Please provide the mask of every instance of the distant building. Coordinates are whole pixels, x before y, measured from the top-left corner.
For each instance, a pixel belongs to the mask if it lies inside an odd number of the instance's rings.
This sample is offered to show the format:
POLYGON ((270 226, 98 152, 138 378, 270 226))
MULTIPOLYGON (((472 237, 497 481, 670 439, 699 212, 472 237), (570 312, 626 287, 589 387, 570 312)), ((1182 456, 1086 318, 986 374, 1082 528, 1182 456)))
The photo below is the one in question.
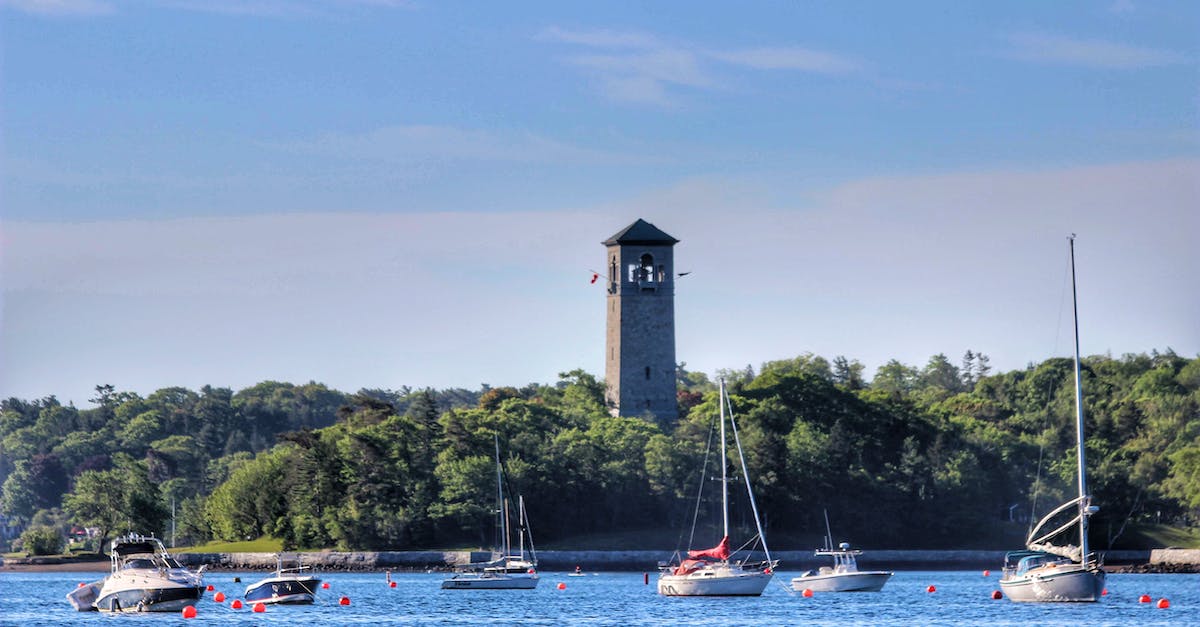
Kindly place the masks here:
POLYGON ((638 220, 603 242, 607 249, 606 403, 611 415, 638 416, 652 415, 663 426, 678 419, 677 404, 674 317, 674 283, 673 246, 679 241, 642 219, 638 220))

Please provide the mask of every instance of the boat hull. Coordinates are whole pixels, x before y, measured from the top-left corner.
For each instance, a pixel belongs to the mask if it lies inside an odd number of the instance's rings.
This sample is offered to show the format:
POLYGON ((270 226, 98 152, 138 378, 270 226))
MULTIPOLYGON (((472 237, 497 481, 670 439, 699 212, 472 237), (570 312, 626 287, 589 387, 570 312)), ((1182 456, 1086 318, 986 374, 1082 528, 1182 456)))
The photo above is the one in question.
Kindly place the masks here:
POLYGON ((260 602, 268 604, 310 604, 314 602, 317 589, 320 583, 319 579, 315 577, 289 578, 280 578, 272 577, 249 586, 244 594, 246 600, 252 602, 260 602))
POLYGON ((105 580, 101 580, 80 586, 66 595, 66 597, 73 607, 78 611, 96 611, 95 603, 105 580))
POLYGON ((189 605, 194 605, 201 598, 203 589, 198 586, 181 586, 177 587, 151 588, 129 588, 107 592, 103 590, 93 606, 98 610, 104 612, 177 612, 189 605))
POLYGON ((538 585, 539 577, 534 575, 487 574, 483 575, 463 574, 442 581, 441 588, 446 589, 464 590, 473 589, 533 589, 538 585))
POLYGON ((837 573, 823 575, 821 574, 797 577, 791 580, 792 588, 796 591, 811 590, 815 592, 875 592, 880 591, 894 573, 882 571, 873 572, 837 573))
POLYGON ((1000 586, 1006 597, 1015 602, 1094 602, 1100 600, 1104 590, 1105 572, 1098 567, 1075 564, 1048 569, 1045 568, 1000 580, 1000 586))
POLYGON ((683 575, 664 574, 659 578, 657 586, 658 593, 665 596, 760 596, 770 581, 773 575, 769 573, 752 571, 737 573, 720 573, 712 575, 695 574, 683 575))

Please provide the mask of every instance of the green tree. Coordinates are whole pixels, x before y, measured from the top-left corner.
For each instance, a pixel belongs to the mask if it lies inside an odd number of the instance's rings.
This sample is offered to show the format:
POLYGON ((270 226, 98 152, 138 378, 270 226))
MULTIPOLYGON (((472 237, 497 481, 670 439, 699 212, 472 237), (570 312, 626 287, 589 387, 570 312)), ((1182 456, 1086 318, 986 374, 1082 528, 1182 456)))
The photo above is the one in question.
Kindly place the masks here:
POLYGON ((40 556, 61 554, 64 544, 64 539, 60 532, 52 527, 46 526, 31 526, 22 533, 19 539, 24 551, 30 554, 40 556))
POLYGON ((77 478, 73 490, 64 497, 64 507, 77 523, 83 526, 90 526, 99 528, 99 546, 103 547, 105 541, 113 531, 124 529, 132 532, 149 533, 161 532, 168 515, 156 485, 150 481, 146 464, 119 453, 113 457, 114 469, 106 471, 86 471, 77 478))
POLYGON ((898 394, 905 394, 912 391, 918 386, 919 374, 916 369, 903 364, 897 360, 893 359, 878 368, 871 384, 872 389, 898 394))

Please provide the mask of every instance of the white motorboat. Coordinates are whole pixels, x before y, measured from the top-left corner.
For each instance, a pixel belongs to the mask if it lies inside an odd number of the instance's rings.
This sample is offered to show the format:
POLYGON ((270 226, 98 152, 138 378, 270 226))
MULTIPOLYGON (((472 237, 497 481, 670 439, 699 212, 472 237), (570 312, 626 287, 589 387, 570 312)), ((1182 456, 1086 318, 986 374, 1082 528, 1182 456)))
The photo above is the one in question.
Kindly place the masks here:
POLYGON ((1078 495, 1043 517, 1027 536, 1026 550, 1007 553, 1000 582, 1004 595, 1014 602, 1096 602, 1103 596, 1105 574, 1098 557, 1088 549, 1088 520, 1099 508, 1093 504, 1087 489, 1086 476, 1084 427, 1074 255, 1074 234, 1070 239, 1070 254, 1075 340, 1074 371, 1078 495), (1079 530, 1079 546, 1061 542, 1065 533, 1077 526, 1079 530), (1049 524, 1073 510, 1075 515, 1050 531, 1042 532, 1049 524))
MULTIPOLYGON (((770 581, 778 562, 770 557, 761 525, 732 410, 725 388, 724 380, 720 379, 719 400, 720 445, 723 537, 716 547, 703 550, 688 550, 686 559, 681 557, 676 562, 663 564, 657 584, 658 593, 667 596, 760 596, 770 581), (728 415, 757 531, 757 535, 745 543, 739 550, 761 543, 766 560, 751 564, 748 557, 740 561, 733 560, 729 542, 729 513, 727 453, 725 421, 727 407, 728 415)), ((707 469, 707 458, 702 476, 707 469)))
POLYGON ((792 588, 797 591, 809 590, 817 592, 879 591, 894 573, 887 571, 859 571, 856 557, 862 554, 861 550, 851 549, 849 543, 840 543, 836 551, 832 546, 832 535, 826 510, 824 514, 826 528, 825 547, 814 552, 815 557, 826 556, 834 558, 833 567, 823 566, 816 571, 808 571, 791 580, 792 588))
POLYGON ((538 585, 537 560, 523 498, 518 494, 518 523, 517 527, 518 544, 514 553, 510 535, 512 530, 509 519, 509 506, 504 494, 504 478, 497 437, 495 441, 497 477, 497 529, 498 535, 497 548, 491 561, 468 564, 459 568, 451 578, 442 581, 441 589, 533 589, 538 585), (528 555, 525 549, 526 539, 530 545, 528 555))
POLYGON ((84 611, 91 609, 109 612, 164 612, 179 611, 189 605, 193 605, 201 598, 203 590, 203 567, 198 571, 192 571, 184 567, 167 552, 159 539, 133 534, 114 539, 111 544, 111 573, 105 579, 78 588, 66 596, 77 610, 84 611))
POLYGON ((791 580, 792 588, 797 591, 810 590, 814 592, 850 592, 855 591, 872 592, 881 590, 894 573, 887 571, 860 571, 857 566, 856 557, 862 554, 862 550, 852 549, 848 543, 842 542, 837 549, 823 549, 815 551, 814 555, 832 557, 834 561, 833 567, 823 566, 815 571, 808 571, 791 580))
POLYGON ((280 604, 313 604, 321 580, 311 573, 310 567, 302 565, 299 556, 288 556, 294 566, 284 568, 285 554, 277 554, 277 568, 272 575, 247 587, 244 597, 247 601, 280 604))

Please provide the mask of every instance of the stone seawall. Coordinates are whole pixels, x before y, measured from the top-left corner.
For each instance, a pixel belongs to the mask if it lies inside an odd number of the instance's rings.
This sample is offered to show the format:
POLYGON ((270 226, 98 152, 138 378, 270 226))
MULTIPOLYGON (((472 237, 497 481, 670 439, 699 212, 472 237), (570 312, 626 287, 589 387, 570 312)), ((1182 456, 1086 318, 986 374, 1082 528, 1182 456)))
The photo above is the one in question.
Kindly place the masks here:
MULTIPOLYGON (((323 551, 300 554, 306 564, 323 571, 448 570, 462 564, 485 561, 491 558, 490 552, 470 551, 417 551, 349 552, 323 551)), ((902 550, 875 550, 865 552, 858 560, 860 567, 867 569, 931 570, 1000 569, 1005 551, 977 550, 922 551, 902 550)), ((671 551, 558 551, 538 551, 539 568, 549 571, 571 571, 577 566, 589 571, 654 571, 660 561, 670 560, 671 551)), ((233 570, 270 570, 276 567, 275 553, 182 553, 177 557, 186 565, 194 567, 207 564, 210 569, 233 570)), ((780 560, 780 568, 788 570, 805 570, 829 564, 829 558, 816 558, 811 551, 781 551, 772 553, 773 558, 780 560)), ((1150 551, 1112 551, 1105 554, 1105 562, 1110 565, 1143 564, 1153 560, 1150 551)), ((757 560, 766 557, 757 552, 750 559, 757 560)), ((1200 564, 1200 556, 1192 556, 1195 561, 1200 564)), ((1172 559, 1185 559, 1178 555, 1172 559)))
POLYGON ((1159 565, 1169 564, 1190 565, 1200 565, 1200 549, 1187 549, 1168 548, 1164 549, 1155 549, 1150 552, 1149 563, 1159 565))

